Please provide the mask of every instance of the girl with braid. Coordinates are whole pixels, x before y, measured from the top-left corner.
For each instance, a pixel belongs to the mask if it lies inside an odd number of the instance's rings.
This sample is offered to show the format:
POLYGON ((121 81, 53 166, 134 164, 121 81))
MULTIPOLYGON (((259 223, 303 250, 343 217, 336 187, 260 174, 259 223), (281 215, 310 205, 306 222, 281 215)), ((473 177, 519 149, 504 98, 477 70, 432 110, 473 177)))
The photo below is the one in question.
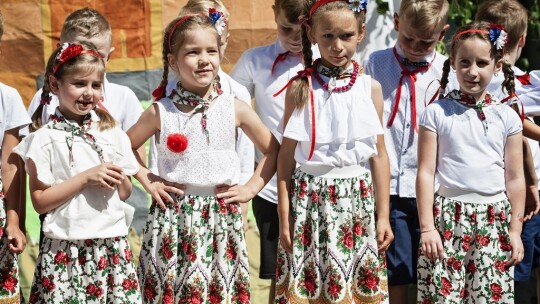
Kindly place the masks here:
POLYGON ((29 300, 30 303, 137 303, 141 302, 137 277, 131 250, 127 238, 128 229, 130 225, 128 206, 124 202, 132 192, 132 184, 128 176, 136 173, 140 168, 130 147, 129 137, 117 126, 113 117, 96 106, 102 99, 105 68, 103 58, 94 46, 88 43, 76 44, 65 43, 55 50, 48 61, 39 113, 54 93, 60 103, 47 124, 41 126, 41 115, 35 115, 31 129, 37 130, 24 139, 14 150, 24 160, 29 177, 30 194, 35 211, 45 215, 42 228, 45 236, 41 244, 29 300))
POLYGON ((175 19, 166 27, 163 40, 163 53, 164 71, 162 81, 153 94, 157 101, 143 113, 137 124, 128 131, 134 150, 138 149, 152 135, 156 136, 157 163, 159 176, 154 175, 143 166, 136 177, 153 198, 143 237, 138 274, 145 303, 249 303, 249 268, 240 207, 254 197, 274 174, 278 148, 279 144, 248 104, 221 90, 218 74, 220 59, 219 33, 223 24, 219 22, 219 16, 208 16, 196 14, 182 16, 175 19), (264 155, 251 178, 244 184, 239 184, 240 164, 235 148, 237 127, 241 128, 264 155), (180 80, 170 94, 165 94, 169 70, 175 72, 180 80))
POLYGON ((524 251, 520 235, 524 218, 525 180, 523 170, 522 135, 522 123, 518 114, 510 107, 490 94, 486 89, 494 74, 502 70, 505 76, 503 85, 510 94, 514 93, 512 69, 502 60, 507 35, 502 26, 479 22, 460 27, 451 42, 449 58, 445 63, 441 83, 444 91, 450 69, 454 69, 460 90, 455 90, 426 107, 420 119, 418 154, 418 172, 416 184, 421 233, 421 251, 418 263, 418 303, 514 303, 514 282, 513 267, 523 259, 524 251), (440 187, 434 190, 435 177, 440 187))
POLYGON ((304 13, 302 20, 303 55, 305 67, 287 86, 284 115, 281 124, 283 139, 278 158, 278 211, 280 222, 280 241, 278 249, 276 280, 276 303, 387 303, 387 282, 383 254, 393 239, 389 218, 389 163, 383 137, 382 120, 383 99, 380 84, 365 74, 362 68, 353 58, 357 45, 364 38, 366 1, 321 0, 312 3, 304 13), (322 58, 312 61, 311 44, 317 43, 322 58))

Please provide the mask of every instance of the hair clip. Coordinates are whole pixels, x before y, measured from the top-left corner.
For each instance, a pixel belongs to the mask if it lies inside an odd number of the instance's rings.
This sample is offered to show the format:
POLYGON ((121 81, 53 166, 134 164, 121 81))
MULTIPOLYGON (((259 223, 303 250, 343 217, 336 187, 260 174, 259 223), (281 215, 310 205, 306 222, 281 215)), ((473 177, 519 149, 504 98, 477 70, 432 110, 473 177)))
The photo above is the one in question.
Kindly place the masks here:
POLYGON ((361 12, 362 11, 366 11, 367 9, 367 0, 348 0, 350 9, 354 12, 357 13, 361 12))
POLYGON ((209 17, 214 25, 219 35, 222 35, 224 29, 227 23, 226 17, 223 13, 219 11, 214 8, 210 8, 209 11, 209 17))
POLYGON ((488 33, 490 41, 495 45, 497 49, 503 49, 506 43, 507 43, 508 35, 507 33, 501 25, 495 24, 490 24, 488 33))
POLYGON ((55 59, 56 63, 53 69, 53 74, 55 74, 60 66, 64 63, 74 58, 75 58, 84 53, 90 54, 99 58, 103 58, 100 54, 94 51, 90 50, 84 50, 82 45, 78 44, 70 43, 62 43, 62 47, 60 51, 57 55, 55 59))

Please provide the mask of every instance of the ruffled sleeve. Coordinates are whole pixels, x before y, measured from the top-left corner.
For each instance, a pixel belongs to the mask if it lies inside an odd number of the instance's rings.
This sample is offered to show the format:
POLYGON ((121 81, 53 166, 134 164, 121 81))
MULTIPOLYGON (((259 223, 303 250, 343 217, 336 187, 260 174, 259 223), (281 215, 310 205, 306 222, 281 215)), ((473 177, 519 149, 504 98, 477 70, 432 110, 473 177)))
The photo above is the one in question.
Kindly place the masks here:
POLYGON ((48 136, 41 131, 41 129, 27 136, 12 150, 21 157, 25 163, 26 170, 28 173, 28 160, 31 159, 34 163, 36 167, 38 180, 49 186, 55 184, 56 180, 52 173, 51 151, 50 150, 52 146, 48 136))

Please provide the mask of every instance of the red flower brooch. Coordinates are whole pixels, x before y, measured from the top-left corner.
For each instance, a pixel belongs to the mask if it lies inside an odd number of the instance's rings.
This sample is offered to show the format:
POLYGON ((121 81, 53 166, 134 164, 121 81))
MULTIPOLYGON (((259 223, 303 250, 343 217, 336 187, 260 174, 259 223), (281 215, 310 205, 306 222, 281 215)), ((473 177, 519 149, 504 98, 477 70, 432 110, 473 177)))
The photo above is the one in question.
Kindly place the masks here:
POLYGON ((174 153, 181 153, 185 151, 187 149, 188 145, 188 139, 185 135, 178 133, 174 133, 167 136, 167 143, 166 143, 169 150, 174 153))

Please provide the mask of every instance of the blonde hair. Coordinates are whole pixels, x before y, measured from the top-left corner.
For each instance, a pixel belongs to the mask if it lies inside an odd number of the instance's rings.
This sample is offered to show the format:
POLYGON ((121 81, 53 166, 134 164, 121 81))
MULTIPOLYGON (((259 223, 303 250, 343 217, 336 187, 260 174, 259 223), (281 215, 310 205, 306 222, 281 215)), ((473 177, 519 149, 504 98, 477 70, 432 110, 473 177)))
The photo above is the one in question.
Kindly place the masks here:
POLYGON ((189 0, 180 11, 179 16, 194 14, 203 14, 208 15, 209 9, 214 8, 219 11, 223 13, 226 19, 229 19, 230 15, 229 12, 222 2, 218 0, 189 0))
MULTIPOLYGON (((43 125, 41 118, 43 113, 44 101, 50 101, 51 87, 50 89, 49 76, 54 75, 59 81, 65 76, 75 74, 81 72, 87 72, 96 69, 103 79, 105 72, 105 64, 102 58, 97 56, 97 50, 95 46, 88 42, 80 42, 84 50, 90 50, 95 53, 84 52, 77 56, 68 60, 58 66, 57 57, 62 50, 62 46, 58 47, 50 56, 47 63, 41 97, 42 101, 32 116, 32 123, 29 128, 31 132, 35 131, 43 125), (56 66, 56 70, 54 73, 53 71, 56 66)), ((116 125, 114 118, 107 112, 96 107, 94 110, 100 119, 99 124, 99 129, 104 130, 112 128, 116 125)))
MULTIPOLYGON (((288 90, 293 99, 295 104, 295 108, 302 108, 306 104, 310 97, 308 80, 307 76, 300 76, 293 82, 288 90)), ((316 9, 315 11, 308 21, 312 28, 321 14, 330 11, 351 10, 347 1, 335 1, 323 5, 316 9)), ((311 48, 311 42, 308 37, 306 25, 302 22, 302 51, 305 70, 313 68, 313 54, 311 48)), ((359 12, 352 11, 358 23, 360 34, 362 30, 362 26, 365 22, 365 11, 363 10, 359 12)), ((313 0, 305 0, 304 16, 309 16, 311 8, 315 3, 313 0)))
POLYGON ((483 21, 501 25, 503 26, 508 34, 508 40, 506 46, 507 51, 511 51, 516 48, 521 37, 527 31, 528 17, 528 11, 522 4, 514 0, 486 0, 478 8, 475 18, 478 21, 483 21))
POLYGON ((73 12, 67 17, 63 24, 60 36, 60 42, 73 42, 77 36, 81 36, 90 39, 97 36, 102 36, 107 38, 112 44, 112 31, 109 23, 103 15, 96 10, 88 7, 83 8, 73 12))
POLYGON ((435 29, 446 24, 448 18, 449 4, 447 0, 402 0, 399 11, 399 16, 401 20, 406 20, 415 28, 422 31, 435 29))

